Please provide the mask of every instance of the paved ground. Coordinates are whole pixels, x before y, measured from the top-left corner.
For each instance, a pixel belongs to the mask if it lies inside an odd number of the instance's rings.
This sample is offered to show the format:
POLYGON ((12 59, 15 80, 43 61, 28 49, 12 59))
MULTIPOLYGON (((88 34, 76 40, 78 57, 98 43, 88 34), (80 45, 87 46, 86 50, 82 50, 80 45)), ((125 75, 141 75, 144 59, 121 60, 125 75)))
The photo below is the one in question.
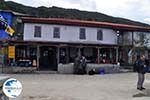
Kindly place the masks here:
POLYGON ((68 75, 48 74, 11 74, 10 76, 17 79, 21 81, 23 85, 23 91, 21 95, 16 99, 10 99, 13 100, 149 100, 150 98, 150 74, 146 74, 145 88, 146 86, 147 90, 143 92, 137 91, 136 88, 137 74, 135 73, 124 73, 122 74, 115 74, 95 75, 91 76, 85 75, 68 75))

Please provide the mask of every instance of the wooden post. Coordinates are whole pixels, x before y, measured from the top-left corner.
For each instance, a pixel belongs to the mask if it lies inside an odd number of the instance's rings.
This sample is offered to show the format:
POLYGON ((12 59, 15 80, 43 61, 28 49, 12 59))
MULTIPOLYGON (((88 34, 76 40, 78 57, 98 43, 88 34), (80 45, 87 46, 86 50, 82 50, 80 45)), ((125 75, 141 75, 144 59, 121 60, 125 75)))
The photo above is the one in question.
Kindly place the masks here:
POLYGON ((28 58, 30 54, 30 48, 31 47, 27 46, 27 49, 26 52, 28 58))
POLYGON ((60 47, 57 47, 57 64, 59 64, 60 56, 60 47))
POLYGON ((69 63, 69 47, 66 47, 66 62, 69 63))
POLYGON ((100 63, 99 58, 100 60, 100 48, 98 46, 97 50, 98 54, 97 52, 97 63, 99 64, 100 63))
POLYGON ((41 46, 37 45, 37 68, 39 71, 39 65, 40 67, 39 63, 40 55, 40 47, 41 46))
POLYGON ((112 58, 112 48, 109 48, 109 57, 111 61, 112 58))
POLYGON ((134 32, 132 32, 132 46, 134 46, 134 32))
POLYGON ((118 47, 116 47, 116 63, 118 63, 118 47))
POLYGON ((81 48, 79 46, 78 51, 78 57, 82 56, 81 55, 81 48))

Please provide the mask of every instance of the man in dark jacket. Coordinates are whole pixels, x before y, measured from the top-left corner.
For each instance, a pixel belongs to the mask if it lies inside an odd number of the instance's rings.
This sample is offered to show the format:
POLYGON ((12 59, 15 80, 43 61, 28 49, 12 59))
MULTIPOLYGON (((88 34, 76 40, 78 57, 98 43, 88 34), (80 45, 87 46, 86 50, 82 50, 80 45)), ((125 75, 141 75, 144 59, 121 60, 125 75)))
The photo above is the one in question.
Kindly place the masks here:
POLYGON ((145 78, 146 69, 147 65, 145 61, 145 56, 143 55, 141 55, 140 59, 138 61, 138 68, 137 73, 138 71, 138 76, 137 89, 140 90, 144 90, 145 88, 144 89, 143 85, 145 78))

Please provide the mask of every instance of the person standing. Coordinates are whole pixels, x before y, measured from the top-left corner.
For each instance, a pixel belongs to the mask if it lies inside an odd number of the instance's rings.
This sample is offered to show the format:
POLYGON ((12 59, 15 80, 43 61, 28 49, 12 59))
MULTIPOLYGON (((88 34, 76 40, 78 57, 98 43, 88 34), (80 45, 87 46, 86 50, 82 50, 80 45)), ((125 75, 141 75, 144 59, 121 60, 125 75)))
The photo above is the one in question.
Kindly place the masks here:
POLYGON ((83 72, 81 73, 86 74, 86 70, 87 62, 86 64, 87 61, 85 57, 83 55, 81 58, 81 66, 80 64, 82 71, 83 72))
POLYGON ((77 55, 74 61, 74 74, 78 74, 78 70, 80 66, 80 57, 78 56, 77 55))
POLYGON ((146 60, 144 55, 141 55, 141 56, 137 63, 138 63, 138 64, 137 68, 138 66, 137 70, 138 76, 137 89, 140 90, 140 91, 145 89, 143 86, 143 85, 145 78, 146 69, 147 65, 145 61, 146 60))

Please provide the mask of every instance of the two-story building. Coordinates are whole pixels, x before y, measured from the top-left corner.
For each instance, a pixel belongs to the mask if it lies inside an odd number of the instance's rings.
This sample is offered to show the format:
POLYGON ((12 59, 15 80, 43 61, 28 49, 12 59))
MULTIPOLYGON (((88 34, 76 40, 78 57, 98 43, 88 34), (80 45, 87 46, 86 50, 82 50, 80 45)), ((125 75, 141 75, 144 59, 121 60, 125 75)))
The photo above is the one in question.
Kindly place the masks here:
MULTIPOLYGON (((11 43, 10 44, 15 46, 15 62, 20 61, 26 61, 30 60, 31 61, 33 66, 38 66, 36 67, 40 70, 57 70, 58 64, 60 63, 65 64, 74 62, 75 57, 78 56, 85 56, 88 62, 88 63, 103 64, 117 64, 120 60, 120 62, 129 63, 129 64, 133 62, 135 58, 134 55, 131 55, 130 52, 134 53, 133 52, 135 41, 135 36, 138 40, 139 39, 137 34, 145 34, 149 35, 150 29, 150 28, 146 27, 137 26, 120 24, 110 23, 104 22, 88 21, 68 19, 52 18, 40 18, 26 17, 22 17, 22 21, 24 26, 23 31, 23 40, 17 40, 11 41, 11 43), (33 62, 37 64, 33 65, 33 62)), ((19 65, 22 66, 29 66, 27 65, 19 65)))

